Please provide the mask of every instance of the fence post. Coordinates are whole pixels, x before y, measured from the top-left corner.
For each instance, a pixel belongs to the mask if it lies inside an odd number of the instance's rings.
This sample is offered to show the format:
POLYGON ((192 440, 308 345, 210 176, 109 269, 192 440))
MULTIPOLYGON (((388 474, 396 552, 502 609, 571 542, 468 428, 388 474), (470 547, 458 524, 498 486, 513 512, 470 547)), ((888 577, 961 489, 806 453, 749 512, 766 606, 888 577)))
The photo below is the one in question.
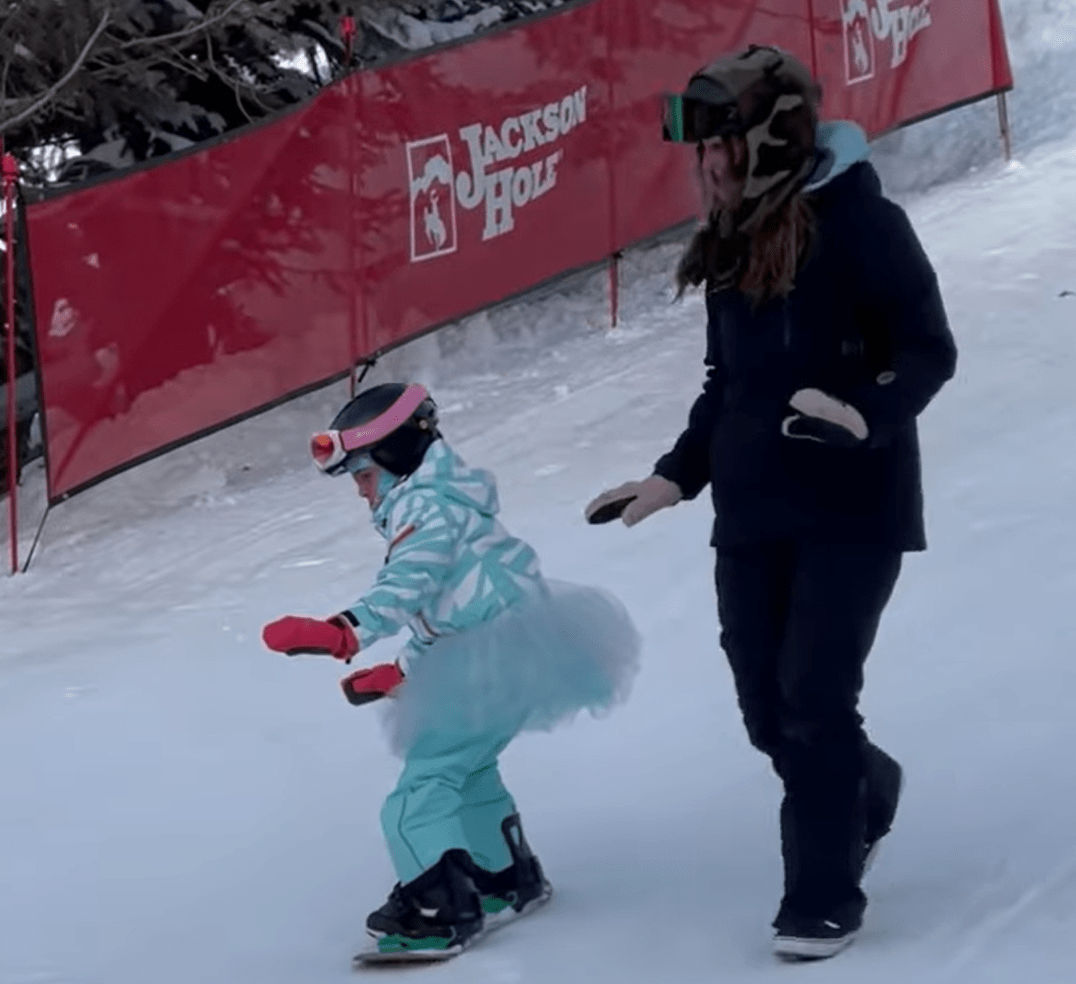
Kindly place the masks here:
POLYGON ((14 219, 15 192, 18 179, 18 167, 16 159, 9 153, 4 153, 0 162, 5 208, 5 257, 7 336, 7 412, 9 513, 11 556, 11 575, 18 572, 17 474, 18 458, 15 387, 16 378, 15 357, 15 262, 14 219))
POLYGON ((349 70, 352 66, 354 51, 354 44, 357 32, 356 18, 350 14, 341 17, 340 22, 340 32, 344 42, 345 52, 345 65, 349 70))
POLYGON ((1006 161, 1011 161, 1012 154, 1010 129, 1009 124, 1007 106, 1006 93, 1004 91, 997 93, 997 100, 999 127, 1002 140, 1004 153, 1006 161))
POLYGON ((344 224, 347 240, 347 289, 346 293, 347 311, 348 351, 350 364, 349 379, 349 393, 351 398, 355 397, 359 382, 355 360, 355 354, 358 348, 356 317, 356 306, 360 299, 356 295, 356 234, 355 223, 356 193, 356 111, 359 82, 357 75, 350 72, 353 63, 354 45, 357 30, 355 18, 349 13, 340 19, 340 30, 345 46, 345 65, 349 74, 343 91, 346 100, 347 154, 347 169, 346 218, 344 224))
POLYGON ((619 286, 619 263, 622 255, 619 251, 611 254, 609 261, 609 278, 610 294, 611 316, 611 327, 616 329, 618 322, 619 286))

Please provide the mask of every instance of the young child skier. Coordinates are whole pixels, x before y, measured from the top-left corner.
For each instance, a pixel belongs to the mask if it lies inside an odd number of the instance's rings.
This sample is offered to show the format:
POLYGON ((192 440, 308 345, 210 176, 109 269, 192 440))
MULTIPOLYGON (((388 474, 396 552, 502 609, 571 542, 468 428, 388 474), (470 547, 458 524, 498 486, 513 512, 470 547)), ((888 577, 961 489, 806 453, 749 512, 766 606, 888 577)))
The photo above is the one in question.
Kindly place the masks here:
POLYGON ((595 589, 544 579, 534 550, 501 526, 495 479, 489 472, 468 467, 439 434, 435 402, 421 385, 383 384, 360 392, 310 444, 315 463, 329 475, 350 474, 371 509, 374 526, 389 544, 385 562, 371 588, 352 606, 327 619, 286 616, 265 626, 262 637, 269 649, 287 654, 326 654, 347 662, 377 640, 409 627, 414 635, 395 661, 360 670, 341 680, 346 697, 356 705, 391 696, 383 706, 392 749, 406 760, 401 777, 381 809, 382 828, 398 880, 386 903, 367 917, 367 930, 378 942, 369 957, 433 957, 454 955, 494 922, 529 911, 546 900, 552 890, 523 834, 518 810, 499 773, 498 756, 521 730, 547 730, 585 708, 597 714, 626 698, 638 663, 640 639, 627 613, 617 600, 595 589))

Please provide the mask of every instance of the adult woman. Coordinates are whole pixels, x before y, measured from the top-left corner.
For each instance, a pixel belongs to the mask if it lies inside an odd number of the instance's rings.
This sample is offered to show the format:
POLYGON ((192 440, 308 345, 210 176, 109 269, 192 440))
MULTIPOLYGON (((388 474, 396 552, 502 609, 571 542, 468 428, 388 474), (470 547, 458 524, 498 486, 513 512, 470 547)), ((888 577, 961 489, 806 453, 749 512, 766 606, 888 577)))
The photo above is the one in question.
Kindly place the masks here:
POLYGON ((774 47, 754 47, 717 61, 692 77, 684 94, 666 98, 665 138, 695 143, 706 219, 678 264, 678 288, 705 284, 708 319, 707 378, 680 437, 647 479, 604 492, 585 511, 592 522, 620 515, 628 526, 711 485, 715 514, 716 581, 721 634, 750 741, 770 757, 785 789, 780 815, 785 893, 775 919, 775 951, 791 957, 829 957, 853 940, 867 902, 859 884, 871 851, 893 822, 901 781, 900 765, 868 741, 857 708, 865 660, 900 570, 903 553, 926 548, 916 418, 955 369, 956 353, 933 270, 902 209, 883 197, 861 130, 850 123, 818 123, 819 88, 803 65, 774 47))

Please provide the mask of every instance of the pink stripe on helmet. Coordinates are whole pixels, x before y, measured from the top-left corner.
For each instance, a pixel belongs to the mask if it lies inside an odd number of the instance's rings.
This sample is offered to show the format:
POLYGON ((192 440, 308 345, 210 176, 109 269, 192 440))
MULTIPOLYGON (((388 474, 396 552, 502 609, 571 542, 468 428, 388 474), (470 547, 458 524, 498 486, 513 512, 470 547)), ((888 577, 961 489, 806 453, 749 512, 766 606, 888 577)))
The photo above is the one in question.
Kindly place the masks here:
POLYGON ((381 415, 365 424, 341 432, 341 440, 345 450, 351 451, 367 447, 382 440, 406 422, 429 395, 424 387, 418 384, 410 384, 395 402, 381 415))

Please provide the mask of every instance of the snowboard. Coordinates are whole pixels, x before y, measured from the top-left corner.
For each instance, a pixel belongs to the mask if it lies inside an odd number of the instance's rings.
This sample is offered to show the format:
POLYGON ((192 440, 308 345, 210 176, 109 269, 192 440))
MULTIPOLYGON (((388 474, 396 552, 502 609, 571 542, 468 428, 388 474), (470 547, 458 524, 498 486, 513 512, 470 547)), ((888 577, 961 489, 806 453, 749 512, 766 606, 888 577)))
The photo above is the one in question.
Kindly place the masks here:
POLYGON ((369 947, 355 954, 352 960, 352 967, 357 970, 381 966, 411 966, 443 963, 474 947, 494 932, 534 912, 548 902, 552 894, 551 886, 545 892, 518 912, 509 906, 493 911, 486 907, 483 929, 464 944, 440 949, 382 949, 378 941, 373 941, 369 947))

